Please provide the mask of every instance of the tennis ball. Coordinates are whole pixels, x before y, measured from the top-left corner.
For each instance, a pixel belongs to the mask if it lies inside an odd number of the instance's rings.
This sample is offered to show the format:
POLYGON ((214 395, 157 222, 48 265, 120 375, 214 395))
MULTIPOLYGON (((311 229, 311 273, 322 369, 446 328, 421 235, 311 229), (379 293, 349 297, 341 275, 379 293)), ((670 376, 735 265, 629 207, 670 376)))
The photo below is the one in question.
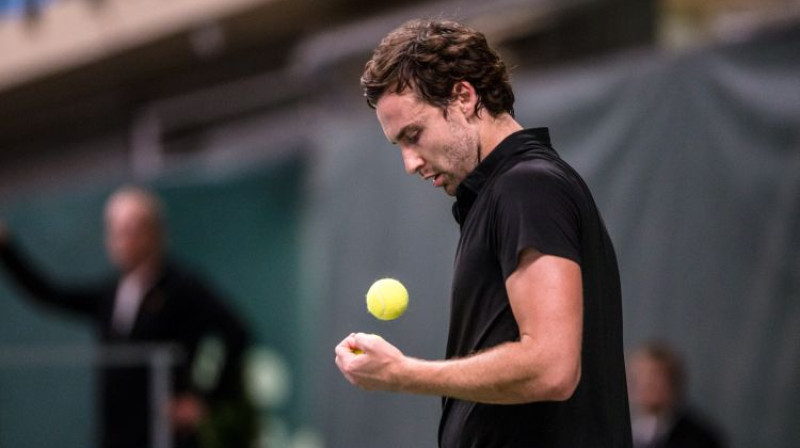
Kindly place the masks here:
POLYGON ((375 317, 381 320, 392 320, 398 318, 406 311, 408 303, 408 293, 405 287, 397 280, 390 278, 383 278, 373 283, 366 294, 366 300, 368 311, 375 317))

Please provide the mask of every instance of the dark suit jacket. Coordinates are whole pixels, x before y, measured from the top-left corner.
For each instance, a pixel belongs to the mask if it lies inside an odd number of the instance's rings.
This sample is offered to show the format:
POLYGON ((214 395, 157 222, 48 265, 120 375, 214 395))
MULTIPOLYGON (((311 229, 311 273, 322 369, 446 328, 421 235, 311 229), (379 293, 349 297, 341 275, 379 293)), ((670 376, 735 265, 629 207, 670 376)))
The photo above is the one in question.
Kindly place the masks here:
POLYGON ((634 441, 634 448, 723 448, 725 445, 723 439, 716 430, 690 412, 684 410, 676 415, 676 418, 668 431, 653 441, 643 445, 634 441))
POLYGON ((691 414, 684 412, 677 419, 664 444, 659 446, 665 448, 723 448, 723 443, 720 437, 715 430, 691 414))
MULTIPOLYGON (((13 279, 36 301, 87 317, 93 324, 96 335, 104 345, 174 343, 183 354, 183 361, 172 369, 173 389, 174 394, 193 392, 209 401, 240 392, 240 360, 248 338, 243 326, 206 285, 196 277, 168 263, 156 283, 144 296, 130 333, 126 335, 117 334, 111 325, 118 283, 117 279, 86 287, 68 287, 51 282, 31 265, 11 243, 0 249, 0 258, 13 279), (218 336, 225 345, 225 363, 216 386, 211 390, 199 390, 192 384, 190 368, 199 344, 207 336, 218 336)), ((149 370, 145 367, 100 366, 98 370, 99 434, 102 448, 144 448, 150 446, 151 414, 149 370)), ((191 446, 193 437, 184 435, 176 435, 176 446, 191 446)))

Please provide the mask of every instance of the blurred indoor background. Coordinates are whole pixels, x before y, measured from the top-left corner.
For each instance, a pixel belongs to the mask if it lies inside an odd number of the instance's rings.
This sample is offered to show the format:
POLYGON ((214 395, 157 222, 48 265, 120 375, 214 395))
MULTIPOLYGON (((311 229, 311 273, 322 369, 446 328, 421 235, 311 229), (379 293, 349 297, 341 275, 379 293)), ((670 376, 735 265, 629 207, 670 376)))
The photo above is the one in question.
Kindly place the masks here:
MULTIPOLYGON (((317 448, 421 447, 435 445, 440 402, 437 398, 363 392, 348 385, 333 364, 333 346, 351 331, 378 332, 412 356, 435 359, 444 355, 452 261, 459 230, 450 215, 451 199, 403 171, 398 151, 387 143, 357 84, 364 64, 382 36, 408 19, 422 16, 455 17, 484 31, 512 68, 517 118, 526 126, 550 126, 555 148, 588 179, 616 246, 622 271, 626 348, 654 338, 672 343, 688 360, 690 402, 724 433, 733 448, 800 448, 800 73, 800 0, 382 0, 0 0, 0 217, 44 266, 66 282, 97 277, 111 269, 103 258, 100 217, 105 196, 121 183, 138 182, 152 186, 167 202, 172 252, 212 278, 255 333, 257 344, 251 357, 252 393, 263 423, 256 447, 317 448), (374 278, 399 277, 411 292, 408 314, 390 323, 377 322, 365 312, 364 293, 374 278)), ((93 345, 88 328, 68 318, 43 313, 15 298, 17 291, 0 273, 0 448, 91 447, 93 374, 87 359, 63 356, 93 345)))

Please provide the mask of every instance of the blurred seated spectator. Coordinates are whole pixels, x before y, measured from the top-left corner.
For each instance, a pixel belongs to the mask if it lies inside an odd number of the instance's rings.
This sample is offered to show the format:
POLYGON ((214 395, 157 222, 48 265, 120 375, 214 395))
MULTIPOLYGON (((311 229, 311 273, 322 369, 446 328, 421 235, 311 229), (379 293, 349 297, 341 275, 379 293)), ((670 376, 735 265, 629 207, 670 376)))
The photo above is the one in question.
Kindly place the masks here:
POLYGON ((683 363, 676 351, 666 344, 653 342, 642 345, 631 354, 628 361, 628 376, 634 448, 720 448, 724 446, 718 433, 688 408, 685 398, 686 375, 683 363))

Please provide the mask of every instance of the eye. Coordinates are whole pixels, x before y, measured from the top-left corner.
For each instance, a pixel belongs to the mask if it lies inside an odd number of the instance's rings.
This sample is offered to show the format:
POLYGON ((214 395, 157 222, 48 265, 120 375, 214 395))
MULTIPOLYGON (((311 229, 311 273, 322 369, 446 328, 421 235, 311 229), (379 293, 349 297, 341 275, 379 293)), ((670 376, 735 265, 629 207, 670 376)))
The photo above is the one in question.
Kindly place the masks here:
POLYGON ((406 139, 405 139, 407 144, 415 144, 419 141, 421 133, 421 131, 420 130, 416 130, 407 134, 406 139))

